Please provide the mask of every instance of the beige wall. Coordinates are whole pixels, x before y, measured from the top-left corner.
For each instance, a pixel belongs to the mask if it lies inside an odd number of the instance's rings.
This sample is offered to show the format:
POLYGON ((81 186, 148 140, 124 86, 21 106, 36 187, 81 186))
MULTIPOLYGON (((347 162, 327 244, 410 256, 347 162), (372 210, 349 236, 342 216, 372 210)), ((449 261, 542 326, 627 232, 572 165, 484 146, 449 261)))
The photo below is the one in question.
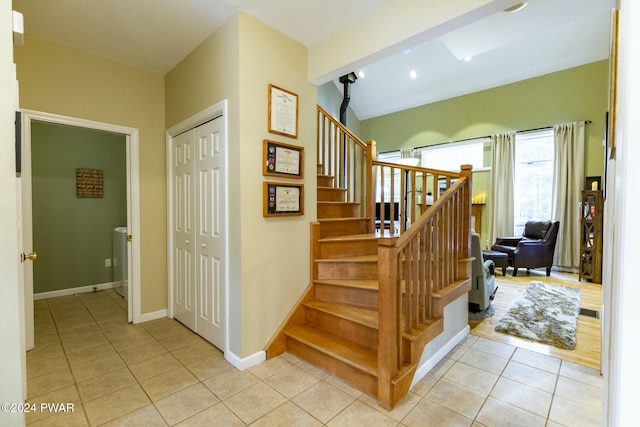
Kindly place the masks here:
POLYGON ((139 164, 141 236, 133 236, 141 239, 141 310, 143 314, 165 309, 167 305, 166 254, 166 198, 163 76, 139 70, 28 35, 23 46, 15 47, 14 54, 20 88, 20 104, 22 108, 130 127, 139 129, 140 160, 139 164))
POLYGON ((230 350, 241 357, 247 357, 263 349, 309 283, 309 223, 316 219, 315 193, 315 130, 316 88, 307 82, 307 51, 305 47, 248 15, 241 13, 227 22, 166 76, 167 128, 224 99, 228 100, 228 149, 229 247, 230 350), (262 175, 262 146, 264 138, 305 147, 304 180, 270 179, 262 175), (288 181, 305 184, 305 216, 266 218, 262 216, 262 187, 264 181, 288 181), (299 126, 297 139, 269 133, 267 129, 269 83, 273 84, 298 94, 299 126))

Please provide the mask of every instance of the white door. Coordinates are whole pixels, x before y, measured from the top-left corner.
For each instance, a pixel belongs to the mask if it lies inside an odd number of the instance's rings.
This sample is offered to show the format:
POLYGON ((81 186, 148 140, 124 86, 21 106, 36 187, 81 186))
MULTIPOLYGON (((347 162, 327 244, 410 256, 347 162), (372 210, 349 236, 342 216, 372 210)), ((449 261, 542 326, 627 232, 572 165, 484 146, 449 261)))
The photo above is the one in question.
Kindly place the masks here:
POLYGON ((196 328, 196 318, 194 305, 195 297, 194 257, 193 250, 195 243, 193 234, 194 210, 193 203, 195 190, 194 185, 193 169, 194 131, 190 130, 173 138, 172 147, 172 158, 173 162, 172 175, 174 192, 173 209, 173 275, 174 290, 173 307, 173 317, 194 331, 196 328))
POLYGON ((223 120, 217 118, 172 138, 172 173, 173 199, 172 203, 173 263, 173 317, 218 347, 224 350, 224 303, 225 299, 224 242, 224 201, 225 197, 223 120))
POLYGON ((224 143, 221 137, 222 119, 218 118, 202 125, 195 129, 197 145, 197 156, 195 160, 196 179, 196 222, 195 226, 196 248, 196 332, 219 348, 224 349, 223 313, 224 309, 223 233, 222 224, 224 224, 224 190, 225 186, 223 170, 224 160, 224 143))

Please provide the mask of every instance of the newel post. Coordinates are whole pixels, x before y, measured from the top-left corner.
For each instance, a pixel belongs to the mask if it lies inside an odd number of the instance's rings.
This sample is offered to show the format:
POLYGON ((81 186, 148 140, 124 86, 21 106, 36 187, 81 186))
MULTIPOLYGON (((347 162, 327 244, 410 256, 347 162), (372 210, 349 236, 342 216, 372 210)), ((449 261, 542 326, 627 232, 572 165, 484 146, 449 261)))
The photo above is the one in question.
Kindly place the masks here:
POLYGON ((378 351, 378 404, 386 409, 391 410, 394 403, 394 398, 392 382, 399 372, 400 352, 402 348, 401 321, 401 300, 398 279, 398 266, 396 248, 397 238, 380 239, 378 249, 379 297, 379 328, 378 351))
POLYGON ((376 184, 376 174, 373 167, 373 161, 377 160, 376 145, 376 141, 372 140, 367 141, 366 158, 366 182, 365 215, 370 218, 369 227, 369 232, 373 232, 375 228, 375 206, 376 184))
MULTIPOLYGON (((462 228, 457 245, 459 249, 458 256, 460 260, 468 260, 471 256, 471 232, 472 192, 472 165, 466 164, 461 166, 461 176, 466 178, 463 190, 461 211, 463 220, 462 223, 462 228)), ((464 271, 459 271, 459 278, 467 278, 471 277, 471 262, 466 263, 459 263, 459 267, 463 267, 464 271)))

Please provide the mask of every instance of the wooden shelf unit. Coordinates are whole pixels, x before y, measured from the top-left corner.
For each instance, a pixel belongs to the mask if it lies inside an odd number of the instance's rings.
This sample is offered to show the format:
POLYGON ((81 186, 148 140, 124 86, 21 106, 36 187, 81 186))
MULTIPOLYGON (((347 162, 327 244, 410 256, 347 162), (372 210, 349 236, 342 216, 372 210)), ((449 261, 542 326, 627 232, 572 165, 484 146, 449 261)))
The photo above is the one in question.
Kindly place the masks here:
POLYGON ((601 283, 602 265, 602 238, 603 216, 603 194, 601 190, 591 191, 582 191, 581 218, 581 231, 579 279, 584 279, 596 283, 601 283))

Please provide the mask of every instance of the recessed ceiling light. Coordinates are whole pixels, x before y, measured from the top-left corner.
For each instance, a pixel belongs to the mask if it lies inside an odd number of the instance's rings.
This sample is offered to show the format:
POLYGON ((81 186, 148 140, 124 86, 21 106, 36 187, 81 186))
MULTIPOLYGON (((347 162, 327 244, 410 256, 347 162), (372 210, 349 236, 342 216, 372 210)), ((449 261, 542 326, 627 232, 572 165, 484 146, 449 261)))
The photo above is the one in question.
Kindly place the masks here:
POLYGON ((465 57, 464 60, 464 61, 468 62, 472 60, 472 58, 470 55, 469 57, 465 57))
POLYGON ((411 70, 409 74, 412 79, 415 79, 417 76, 417 74, 415 70, 411 70))
POLYGON ((408 48, 404 50, 403 53, 404 55, 408 55, 412 53, 412 50, 409 48, 408 48))
POLYGON ((505 12, 511 13, 516 12, 524 8, 528 3, 528 1, 524 1, 508 8, 504 9, 504 13, 505 12))
POLYGON ((358 73, 358 77, 361 79, 365 78, 365 74, 363 70, 360 70, 358 73))

